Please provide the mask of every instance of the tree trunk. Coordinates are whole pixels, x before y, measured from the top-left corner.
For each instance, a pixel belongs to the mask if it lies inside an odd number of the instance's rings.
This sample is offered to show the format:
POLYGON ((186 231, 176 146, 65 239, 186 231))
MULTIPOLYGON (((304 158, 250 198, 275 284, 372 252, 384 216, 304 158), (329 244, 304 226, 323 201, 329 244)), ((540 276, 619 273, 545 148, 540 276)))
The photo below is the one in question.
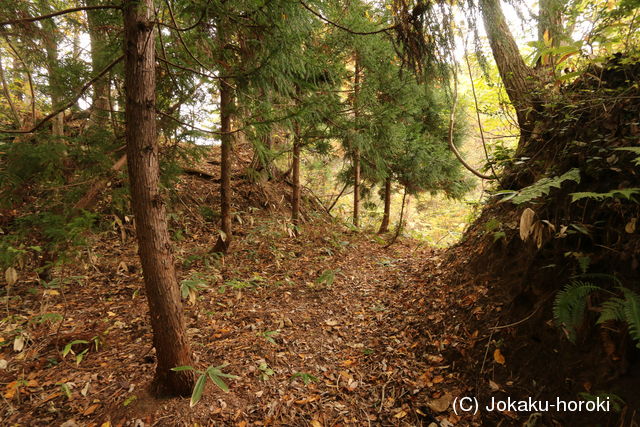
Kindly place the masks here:
POLYGON ((233 88, 227 80, 221 78, 220 83, 220 116, 221 124, 220 131, 222 132, 221 139, 221 158, 220 162, 221 172, 220 194, 221 198, 221 233, 214 247, 213 252, 226 253, 231 243, 232 239, 231 202, 231 152, 233 140, 233 136, 231 133, 231 121, 233 109, 233 88))
MULTIPOLYGON (((360 150, 357 145, 354 149, 354 185, 353 208, 353 223, 355 227, 359 227, 360 187, 360 165, 360 150)), ((358 100, 360 81, 360 69, 358 56, 356 53, 355 64, 354 87, 354 99, 353 103, 355 128, 357 133, 359 124, 358 121, 359 117, 358 106, 358 100)))
POLYGON ((384 212, 382 220, 378 234, 382 234, 388 232, 388 230, 390 219, 391 197, 391 177, 387 177, 385 180, 384 197, 384 212))
MULTIPOLYGON (((107 35, 102 26, 101 18, 106 13, 101 10, 86 10, 87 17, 88 29, 91 47, 91 63, 93 72, 97 73, 103 70, 108 64, 108 58, 106 58, 107 42, 107 35)), ((109 95, 110 86, 109 82, 109 78, 106 76, 96 81, 93 85, 93 101, 90 121, 91 125, 100 128, 105 128, 108 122, 110 110, 109 95)), ((96 6, 101 4, 101 0, 85 0, 86 6, 96 6)))
MULTIPOLYGON (((61 90, 63 85, 59 70, 58 47, 59 40, 57 24, 51 19, 47 19, 42 22, 43 31, 42 32, 42 40, 46 56, 46 68, 48 75, 48 93, 51 103, 51 109, 54 110, 62 104, 61 90)), ((61 112, 52 119, 52 132, 54 136, 64 136, 64 112, 61 112)), ((52 11, 49 5, 41 0, 41 11, 44 15, 52 11)))
POLYGON ((293 154, 292 163, 292 181, 293 181, 291 202, 292 216, 292 221, 294 225, 294 233, 298 236, 298 227, 300 220, 300 159, 301 145, 299 124, 295 122, 294 127, 293 154))
POLYGON ((20 128, 22 127, 22 123, 20 115, 13 101, 6 78, 2 61, 2 56, 0 50, 0 81, 1 79, 3 93, 17 127, 20 128))
POLYGON ((394 235, 389 243, 384 247, 387 248, 394 244, 402 231, 405 215, 405 208, 408 204, 407 196, 408 197, 406 184, 404 187, 402 200, 399 220, 394 235))
POLYGON ((531 132, 536 97, 540 95, 532 69, 526 65, 520 54, 518 47, 508 26, 500 4, 500 0, 480 0, 480 4, 485 27, 493 55, 508 96, 516 111, 518 124, 523 131, 531 132))
MULTIPOLYGON (((14 94, 18 102, 18 110, 25 115, 22 124, 23 129, 31 128, 36 121, 35 93, 32 76, 24 61, 16 48, 9 38, 5 36, 3 38, 13 55, 12 67, 14 94), (24 88, 24 82, 28 83, 29 89, 28 93, 24 88), (30 115, 25 114, 29 105, 30 107, 30 115)), ((17 36, 15 43, 19 44, 19 39, 17 36)))
POLYGON ((126 0, 123 7, 125 46, 126 137, 128 166, 132 204, 136 226, 136 230, 153 332, 153 341, 157 357, 155 384, 157 393, 186 396, 191 394, 194 384, 194 374, 190 371, 173 372, 171 368, 192 364, 191 350, 187 338, 185 324, 166 217, 164 202, 160 193, 159 182, 160 173, 155 111, 155 72, 154 25, 150 20, 153 9, 153 0, 126 0))

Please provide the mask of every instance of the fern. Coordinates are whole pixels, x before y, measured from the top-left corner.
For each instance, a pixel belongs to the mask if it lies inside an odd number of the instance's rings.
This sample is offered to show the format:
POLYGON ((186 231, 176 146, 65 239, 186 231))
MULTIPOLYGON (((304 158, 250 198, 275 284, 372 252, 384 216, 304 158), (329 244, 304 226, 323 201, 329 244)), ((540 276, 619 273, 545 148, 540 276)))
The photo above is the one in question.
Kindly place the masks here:
POLYGON ((624 305, 624 310, 625 320, 628 325, 629 336, 636 341, 636 346, 640 349, 640 295, 628 289, 623 289, 625 298, 624 305))
POLYGON ((615 150, 620 151, 628 151, 639 155, 636 157, 633 161, 634 165, 640 166, 640 147, 620 147, 615 149, 615 150))
MULTIPOLYGON (((554 316, 559 324, 564 327, 568 338, 571 342, 575 342, 576 335, 576 329, 582 322, 586 305, 586 298, 591 292, 602 289, 590 283, 575 281, 568 285, 557 296, 554 303, 554 316)), ((618 321, 627 323, 629 335, 636 342, 636 346, 640 349, 640 295, 630 289, 620 286, 624 297, 613 297, 604 302, 601 308, 601 313, 596 323, 601 324, 610 321, 618 321)))
POLYGON ((572 199, 572 203, 585 198, 593 199, 599 201, 601 201, 610 198, 614 198, 625 199, 637 202, 635 198, 636 195, 640 194, 640 188, 626 188, 624 189, 618 189, 605 193, 581 192, 571 193, 572 199))
POLYGON ((560 188, 563 183, 567 181, 572 181, 578 183, 580 182, 580 172, 578 168, 573 168, 562 175, 551 178, 543 178, 531 185, 520 190, 511 200, 513 204, 521 204, 532 200, 547 194, 551 191, 552 188, 560 188))
POLYGON ((569 284, 556 296, 553 309, 554 317, 557 323, 564 328, 568 339, 575 344, 578 326, 582 323, 586 306, 586 297, 591 293, 602 288, 590 283, 578 281, 574 281, 569 284))
POLYGON ((608 321, 625 321, 624 304, 625 300, 621 298, 615 297, 610 299, 603 303, 602 310, 600 315, 596 323, 600 324, 604 323, 608 321))

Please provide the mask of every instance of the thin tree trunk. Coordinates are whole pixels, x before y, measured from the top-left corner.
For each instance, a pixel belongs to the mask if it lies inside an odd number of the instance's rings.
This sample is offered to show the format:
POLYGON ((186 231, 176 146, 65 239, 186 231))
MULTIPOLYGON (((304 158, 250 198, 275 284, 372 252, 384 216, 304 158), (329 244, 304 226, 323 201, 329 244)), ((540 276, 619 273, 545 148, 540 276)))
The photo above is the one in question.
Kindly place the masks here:
POLYGON ((233 136, 231 133, 231 122, 233 107, 233 89, 227 80, 220 79, 220 95, 221 143, 221 158, 220 162, 221 172, 220 194, 221 198, 221 232, 212 252, 227 253, 232 240, 231 201, 232 196, 231 181, 231 152, 233 140, 233 136))
POLYGON ((516 111, 518 123, 521 129, 525 131, 531 131, 534 109, 536 105, 535 99, 540 96, 539 89, 535 83, 535 77, 531 68, 526 65, 521 55, 511 32, 508 26, 499 0, 480 0, 480 4, 484 23, 491 48, 501 78, 504 83, 507 94, 516 111))
MULTIPOLYGON (((24 77, 23 75, 25 74, 22 70, 23 67, 20 66, 21 60, 14 53, 12 64, 13 78, 13 83, 15 96, 20 103, 23 103, 25 100, 23 84, 24 77)), ((8 47, 13 51, 12 45, 8 47)))
POLYGON ((16 99, 22 104, 20 109, 23 110, 24 104, 29 104, 31 114, 23 121, 23 128, 31 128, 36 121, 36 105, 34 85, 32 75, 23 59, 9 37, 5 36, 3 38, 6 44, 13 54, 13 62, 12 66, 13 70, 13 83, 16 88, 15 93, 16 99), (23 83, 25 74, 29 87, 29 93, 26 97, 23 83))
POLYGON ((382 220, 378 234, 382 234, 388 232, 389 223, 390 219, 391 197, 391 177, 387 177, 385 180, 384 197, 384 211, 382 220))
MULTIPOLYGON (((58 29, 55 23, 52 19, 42 21, 43 30, 42 33, 43 37, 42 41, 46 55, 46 67, 48 75, 48 94, 50 98, 52 112, 63 103, 60 95, 61 91, 62 83, 59 70, 58 45, 59 40, 58 33, 58 29)), ((64 136, 64 112, 61 112, 52 119, 52 132, 54 136, 64 136)), ((41 5, 42 13, 46 14, 51 12, 50 6, 42 0, 41 5)))
POLYGON ((299 125, 296 121, 294 125, 293 156, 292 161, 292 179, 293 183, 291 200, 292 218, 292 222, 294 226, 294 233, 298 236, 298 228, 300 220, 300 158, 301 146, 299 125))
POLYGON ((357 148, 354 154, 354 181, 353 212, 353 222, 354 226, 359 227, 360 223, 359 219, 360 197, 360 182, 361 178, 360 161, 360 154, 357 148))
MULTIPOLYGON (((353 223, 355 227, 359 227, 360 189, 361 171, 360 166, 360 149, 356 146, 354 149, 354 185, 353 208, 353 223)), ((356 53, 355 64, 354 87, 354 103, 353 101, 355 125, 357 130, 359 125, 358 121, 359 117, 358 105, 358 101, 360 81, 360 67, 358 57, 356 53)))
MULTIPOLYGON (((106 56, 107 42, 106 44, 107 34, 102 27, 100 18, 105 15, 105 11, 99 10, 86 10, 87 18, 88 30, 91 46, 91 63, 93 72, 96 73, 104 69, 108 64, 108 59, 106 56)), ((93 100, 90 123, 98 128, 104 128, 108 122, 110 106, 109 99, 110 79, 106 76, 96 81, 93 85, 93 100)), ((101 0, 85 0, 85 6, 96 6, 101 4, 101 0)))
POLYGON ((394 235, 389 243, 384 247, 387 248, 394 244, 401 233, 403 226, 405 211, 405 207, 408 203, 407 204, 407 199, 408 195, 406 185, 404 188, 402 201, 399 221, 396 228, 394 235))
POLYGON ((0 54, 0 78, 2 85, 3 93, 9 106, 17 127, 20 128, 22 127, 22 124, 20 116, 12 99, 12 97, 7 83, 3 65, 2 62, 2 57, 0 54))
POLYGON ((166 217, 165 206, 159 187, 160 173, 155 111, 155 90, 156 86, 155 71, 154 27, 150 19, 153 8, 153 0, 126 0, 123 6, 125 45, 126 130, 127 158, 132 204, 135 219, 137 236, 153 332, 153 341, 157 357, 155 384, 157 393, 183 396, 190 395, 194 384, 194 374, 190 371, 175 372, 170 369, 178 366, 193 365, 190 347, 187 338, 185 324, 166 217))

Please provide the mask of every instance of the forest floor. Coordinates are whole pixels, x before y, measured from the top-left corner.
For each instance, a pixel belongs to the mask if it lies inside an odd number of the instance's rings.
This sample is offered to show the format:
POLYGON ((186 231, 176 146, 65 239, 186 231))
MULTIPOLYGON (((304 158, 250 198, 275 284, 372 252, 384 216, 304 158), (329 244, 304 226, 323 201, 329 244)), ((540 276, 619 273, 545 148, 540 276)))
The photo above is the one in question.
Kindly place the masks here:
POLYGON ((423 263, 415 263, 415 258, 426 259, 437 269, 439 254, 408 240, 386 249, 371 236, 354 234, 329 234, 313 229, 299 239, 264 241, 237 251, 221 269, 224 280, 200 292, 195 304, 186 306, 190 339, 200 368, 228 363, 223 371, 240 377, 229 381, 230 393, 225 393, 209 383, 203 400, 190 409, 188 399, 156 400, 145 391, 153 375, 154 361, 142 282, 138 272, 134 246, 105 244, 93 250, 99 257, 79 281, 24 296, 31 301, 12 313, 27 320, 54 310, 65 315, 62 324, 31 324, 24 335, 29 339, 19 355, 7 348, 1 358, 9 359, 10 369, 3 372, 5 406, 2 424, 39 425, 72 420, 79 425, 110 421, 113 425, 129 425, 139 419, 146 425, 213 424, 242 425, 360 425, 371 423, 427 425, 432 421, 455 424, 460 420, 451 410, 450 401, 466 389, 448 355, 466 348, 474 333, 466 330, 458 308, 474 300, 476 290, 451 289, 425 275, 423 263), (72 353, 60 361, 60 350, 75 340, 91 341, 99 336, 98 350, 91 344, 73 346, 76 354, 90 348, 78 365, 72 353))
MULTIPOLYGON (((428 248, 424 243, 404 238, 387 249, 379 236, 353 232, 324 216, 311 212, 297 239, 287 231, 284 213, 244 207, 236 218, 238 231, 232 253, 220 260, 207 254, 216 239, 214 222, 205 221, 197 211, 197 203, 205 203, 216 190, 203 185, 204 179, 190 176, 183 185, 192 186, 191 200, 183 199, 184 217, 171 220, 180 279, 200 281, 207 284, 185 308, 189 336, 198 369, 227 364, 222 371, 240 378, 228 380, 229 394, 208 382, 202 401, 190 409, 189 399, 156 399, 147 392, 156 365, 132 224, 114 219, 113 228, 89 237, 90 245, 71 263, 55 272, 56 280, 45 288, 26 278, 12 289, 16 303, 6 306, 8 322, 3 323, 1 359, 8 363, 0 372, 3 401, 0 417, 2 425, 162 425, 397 425, 479 425, 479 419, 458 417, 452 410, 452 400, 471 388, 458 359, 477 343, 479 331, 467 329, 484 309, 472 304, 487 291, 485 287, 442 282, 439 272, 443 252, 428 248)), ((487 364, 497 363, 490 354, 487 364)))
MULTIPOLYGON (((377 425, 420 426, 540 424, 539 414, 509 412, 455 414, 454 400, 466 396, 476 396, 483 402, 494 396, 558 396, 576 398, 575 389, 589 391, 596 381, 580 372, 569 374, 565 367, 585 358, 561 361, 558 348, 563 342, 548 310, 535 313, 543 320, 532 324, 528 312, 510 312, 508 288, 495 286, 495 277, 486 269, 471 268, 470 261, 484 253, 483 234, 472 229, 466 243, 447 249, 434 249, 423 241, 402 237, 391 246, 379 235, 355 231, 313 207, 311 198, 306 201, 299 238, 293 235, 289 219, 286 183, 250 183, 242 178, 240 166, 234 171, 234 239, 231 252, 222 258, 211 255, 219 222, 210 206, 218 206, 218 187, 211 184, 218 171, 209 163, 205 174, 184 175, 173 188, 168 207, 180 283, 207 285, 185 299, 184 308, 196 369, 225 365, 221 371, 239 378, 226 380, 230 390, 226 393, 208 380, 202 400, 190 408, 190 398, 156 398, 148 392, 155 368, 155 357, 133 224, 127 215, 108 215, 110 200, 103 200, 100 228, 87 235, 87 245, 69 262, 53 271, 53 281, 43 286, 25 267, 17 284, 11 287, 0 326, 0 425, 122 426, 269 425, 310 426, 377 425), (513 328, 527 322, 532 332, 513 328)), ((543 425, 586 425, 554 419, 543 425)))

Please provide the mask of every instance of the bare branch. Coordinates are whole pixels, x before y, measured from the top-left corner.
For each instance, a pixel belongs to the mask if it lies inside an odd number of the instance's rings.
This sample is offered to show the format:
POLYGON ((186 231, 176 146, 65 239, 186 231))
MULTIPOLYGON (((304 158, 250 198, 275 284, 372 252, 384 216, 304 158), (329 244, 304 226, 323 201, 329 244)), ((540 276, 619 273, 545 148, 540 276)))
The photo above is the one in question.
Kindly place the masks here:
POLYGON ((197 27, 203 20, 208 10, 211 0, 208 0, 199 18, 195 22, 195 23, 187 27, 181 28, 177 26, 175 20, 173 22, 174 26, 163 22, 155 22, 157 25, 165 27, 173 30, 179 32, 184 32, 189 31, 197 27))
POLYGON ((321 20, 335 27, 354 35, 372 35, 381 33, 385 33, 389 31, 397 28, 397 25, 389 27, 374 31, 366 32, 361 32, 352 30, 326 18, 318 12, 313 9, 309 6, 303 1, 299 0, 299 3, 306 9, 321 20))
POLYGON ((92 10, 101 9, 121 9, 121 6, 111 5, 98 5, 94 6, 89 6, 72 8, 59 11, 44 15, 33 17, 19 18, 11 20, 0 22, 0 26, 10 25, 29 22, 34 22, 51 18, 58 16, 75 12, 80 11, 92 10))
POLYGON ((454 80, 454 87, 453 100, 450 115, 448 134, 448 144, 451 150, 459 161, 460 161, 465 168, 478 177, 482 179, 492 180, 497 178, 493 176, 483 174, 475 169, 470 165, 466 162, 458 150, 453 141, 453 133, 455 121, 455 112, 457 104, 457 98, 458 94, 457 85, 457 79, 454 75, 453 82, 454 80))

